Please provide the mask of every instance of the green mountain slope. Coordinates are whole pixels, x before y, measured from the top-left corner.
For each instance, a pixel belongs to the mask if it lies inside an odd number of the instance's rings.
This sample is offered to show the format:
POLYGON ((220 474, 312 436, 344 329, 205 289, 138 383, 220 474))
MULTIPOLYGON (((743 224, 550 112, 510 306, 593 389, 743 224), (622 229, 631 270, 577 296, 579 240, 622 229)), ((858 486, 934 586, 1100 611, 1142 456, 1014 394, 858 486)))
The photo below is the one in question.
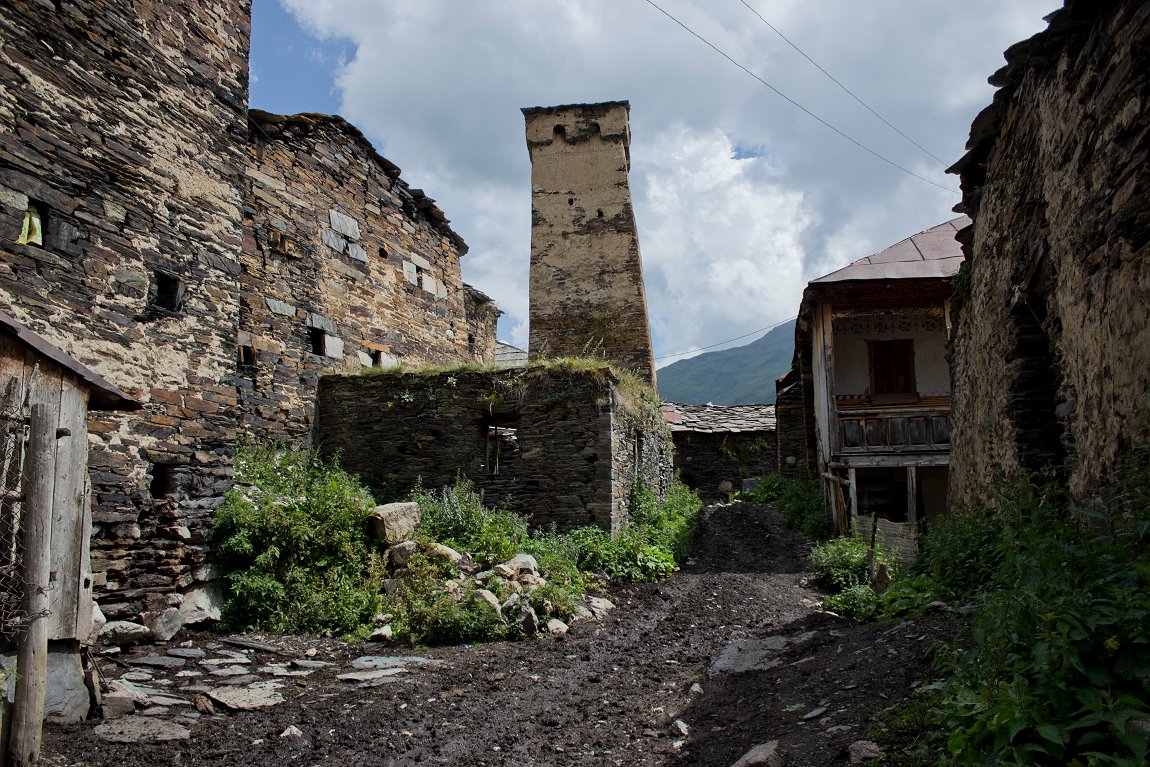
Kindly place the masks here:
POLYGON ((770 404, 775 402, 775 379, 788 371, 792 360, 794 344, 795 321, 792 320, 773 329, 757 340, 744 346, 704 353, 690 359, 679 361, 658 370, 657 377, 659 393, 662 400, 682 403, 726 405, 760 403, 770 404))

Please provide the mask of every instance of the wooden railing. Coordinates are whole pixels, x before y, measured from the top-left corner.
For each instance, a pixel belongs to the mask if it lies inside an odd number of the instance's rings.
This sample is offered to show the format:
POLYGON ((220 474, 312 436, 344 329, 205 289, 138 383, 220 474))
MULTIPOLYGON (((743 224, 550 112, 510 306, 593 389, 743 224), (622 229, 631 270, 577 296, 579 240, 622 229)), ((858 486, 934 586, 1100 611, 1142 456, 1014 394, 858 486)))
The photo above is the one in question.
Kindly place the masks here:
POLYGON ((944 398, 933 398, 937 400, 916 406, 876 407, 840 406, 838 414, 838 451, 845 454, 915 452, 947 452, 950 448, 949 400, 945 404, 937 401, 944 398))

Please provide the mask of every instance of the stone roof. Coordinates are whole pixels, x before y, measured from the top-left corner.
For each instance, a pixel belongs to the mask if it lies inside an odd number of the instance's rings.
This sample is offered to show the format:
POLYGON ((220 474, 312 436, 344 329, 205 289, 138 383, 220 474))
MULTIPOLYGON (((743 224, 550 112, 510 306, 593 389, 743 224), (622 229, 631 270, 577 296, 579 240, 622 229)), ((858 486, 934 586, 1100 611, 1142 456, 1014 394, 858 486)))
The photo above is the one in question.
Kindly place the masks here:
POLYGON ((775 406, 762 404, 728 405, 705 405, 663 402, 660 407, 664 420, 672 431, 719 433, 729 433, 767 431, 776 429, 775 406))
POLYGON ((500 368, 516 368, 526 366, 528 361, 528 352, 500 341, 496 341, 495 356, 495 367, 500 368))
POLYGON ((855 281, 901 279, 946 278, 954 275, 961 265, 963 258, 962 246, 955 237, 956 233, 970 224, 971 220, 964 215, 907 238, 883 250, 854 262, 843 268, 812 281, 811 285, 855 281))

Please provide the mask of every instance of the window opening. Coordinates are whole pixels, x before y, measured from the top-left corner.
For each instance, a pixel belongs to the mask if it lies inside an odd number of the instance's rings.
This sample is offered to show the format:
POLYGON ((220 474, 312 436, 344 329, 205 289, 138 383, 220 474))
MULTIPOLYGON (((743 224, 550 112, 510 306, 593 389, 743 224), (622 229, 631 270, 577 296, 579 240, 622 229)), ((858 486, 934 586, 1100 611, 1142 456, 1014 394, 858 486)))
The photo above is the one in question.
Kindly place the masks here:
POLYGON ((870 369, 870 386, 872 398, 915 395, 917 390, 915 378, 913 340, 909 339, 868 342, 870 369))
POLYGON ((47 206, 42 203, 29 199, 28 207, 25 213, 21 232, 16 241, 16 244, 44 246, 44 230, 48 220, 47 206))
POLYGON ((371 350, 371 367, 379 368, 383 366, 383 352, 380 350, 371 350))
POLYGON ((178 488, 176 473, 176 466, 172 464, 164 464, 156 463, 151 466, 151 480, 149 484, 149 491, 153 501, 161 501, 170 499, 174 497, 178 488))
POLYGON ((185 290, 184 284, 177 276, 157 270, 153 275, 155 291, 152 306, 172 313, 181 311, 185 290))
POLYGON ((485 455, 485 463, 486 473, 490 476, 500 475, 506 468, 508 463, 518 455, 519 451, 517 428, 512 421, 501 423, 488 423, 485 427, 486 444, 485 455))
POLYGON ((269 246, 273 253, 284 255, 289 254, 290 248, 290 239, 285 233, 273 228, 268 230, 268 238, 269 246))
POLYGON ((468 333, 467 337, 468 349, 468 353, 470 357, 475 357, 476 353, 476 340, 474 334, 468 333))
POLYGON ((256 356, 254 347, 247 345, 239 345, 239 364, 245 366, 256 365, 256 356))
POLYGON ((326 355, 326 333, 320 328, 308 327, 308 338, 311 353, 317 355, 326 355))

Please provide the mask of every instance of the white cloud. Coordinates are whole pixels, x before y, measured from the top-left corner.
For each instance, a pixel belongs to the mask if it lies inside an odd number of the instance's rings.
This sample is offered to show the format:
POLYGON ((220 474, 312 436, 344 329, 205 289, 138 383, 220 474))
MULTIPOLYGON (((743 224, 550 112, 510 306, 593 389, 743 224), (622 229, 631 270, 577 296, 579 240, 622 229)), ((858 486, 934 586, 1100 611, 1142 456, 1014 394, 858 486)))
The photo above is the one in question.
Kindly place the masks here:
MULTIPOLYGON (((852 145, 751 79, 645 2, 610 0, 282 0, 317 35, 349 39, 356 51, 340 71, 341 113, 365 131, 411 183, 435 197, 472 250, 464 260, 465 276, 506 310, 500 336, 522 346, 526 341, 531 176, 520 107, 624 99, 632 101, 632 184, 646 273, 649 305, 658 356, 704 346, 763 327, 796 310, 804 282, 951 217, 957 196, 915 180, 852 145), (734 146, 762 156, 734 160, 734 146)), ((993 96, 985 79, 1002 64, 1001 50, 1043 28, 1040 16, 1053 9, 1056 0, 972 0, 959 4, 900 0, 846 4, 824 0, 750 3, 861 98, 949 164, 960 157, 971 119, 993 96)), ((876 151, 948 188, 958 184, 940 165, 901 139, 835 86, 735 0, 658 0, 659 4, 780 90, 876 151)))

